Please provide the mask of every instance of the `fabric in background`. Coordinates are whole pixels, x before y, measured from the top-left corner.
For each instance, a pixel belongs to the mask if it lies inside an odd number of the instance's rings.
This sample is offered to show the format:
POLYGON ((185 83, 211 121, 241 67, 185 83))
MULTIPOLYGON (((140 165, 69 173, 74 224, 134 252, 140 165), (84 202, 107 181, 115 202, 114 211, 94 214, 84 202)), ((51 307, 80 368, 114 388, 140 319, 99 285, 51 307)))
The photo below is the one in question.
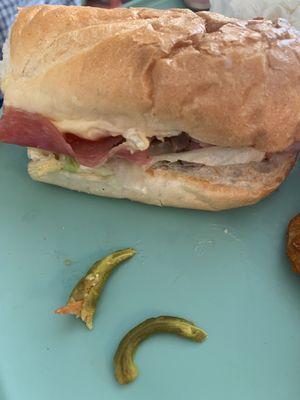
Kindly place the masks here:
POLYGON ((275 19, 279 17, 287 19, 294 27, 300 30, 300 0, 211 0, 211 11, 221 13, 227 16, 240 18, 241 19, 249 19, 260 16, 269 19, 275 19))

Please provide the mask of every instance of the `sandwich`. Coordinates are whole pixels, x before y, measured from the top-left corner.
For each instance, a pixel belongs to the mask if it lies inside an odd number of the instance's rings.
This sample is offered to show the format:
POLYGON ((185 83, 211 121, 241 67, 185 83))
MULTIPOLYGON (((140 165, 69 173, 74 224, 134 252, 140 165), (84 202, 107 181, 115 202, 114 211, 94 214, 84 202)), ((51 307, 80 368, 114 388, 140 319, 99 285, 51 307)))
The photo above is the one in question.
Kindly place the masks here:
POLYGON ((129 199, 150 204, 208 210, 219 210, 254 204, 278 188, 295 164, 297 153, 297 142, 300 138, 300 33, 284 20, 269 21, 260 18, 244 21, 208 12, 194 12, 182 9, 160 10, 141 8, 107 10, 87 7, 33 6, 20 9, 3 50, 4 55, 1 67, 1 89, 4 95, 3 115, 0 121, 0 142, 28 147, 29 160, 28 170, 31 177, 36 180, 95 195, 129 199))

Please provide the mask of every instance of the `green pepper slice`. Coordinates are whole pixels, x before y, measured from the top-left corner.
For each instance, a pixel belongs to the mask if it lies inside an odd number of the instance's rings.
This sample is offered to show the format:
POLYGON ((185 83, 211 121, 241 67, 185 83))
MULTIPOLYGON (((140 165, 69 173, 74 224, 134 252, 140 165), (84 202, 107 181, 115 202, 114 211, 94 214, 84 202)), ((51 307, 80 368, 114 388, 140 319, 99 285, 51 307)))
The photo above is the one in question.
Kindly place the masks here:
POLYGON ((126 384, 135 380, 138 374, 138 369, 134 361, 134 355, 139 344, 150 336, 157 333, 172 333, 185 338, 198 342, 204 341, 207 337, 206 331, 196 326, 194 323, 184 319, 170 316, 158 316, 160 317, 151 318, 146 320, 129 331, 120 342, 114 357, 114 361, 115 377, 120 384, 126 384))
POLYGON ((97 303, 105 283, 115 268, 121 263, 135 255, 135 250, 131 248, 121 250, 117 251, 94 263, 87 273, 76 285, 73 289, 65 306, 56 310, 55 313, 60 314, 73 314, 77 317, 80 317, 89 329, 93 329, 93 320, 96 310, 97 303))

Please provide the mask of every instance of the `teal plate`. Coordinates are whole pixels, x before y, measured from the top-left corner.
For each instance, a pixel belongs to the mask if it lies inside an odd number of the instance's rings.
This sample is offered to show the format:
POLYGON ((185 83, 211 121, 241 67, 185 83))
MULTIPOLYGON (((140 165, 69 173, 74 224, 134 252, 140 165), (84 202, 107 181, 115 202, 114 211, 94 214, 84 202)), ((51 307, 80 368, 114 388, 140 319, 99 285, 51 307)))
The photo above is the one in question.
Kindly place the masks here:
POLYGON ((300 322, 300 279, 292 273, 285 255, 285 236, 288 220, 299 211, 300 199, 299 168, 294 170, 279 191, 255 206, 217 213, 154 207, 126 201, 94 197, 31 181, 26 172, 26 149, 0 144, 0 249, 1 279, 0 302, 0 400, 74 400, 91 399, 114 400, 184 400, 189 397, 208 400, 300 400, 300 348, 299 344, 300 322), (175 315, 191 319, 208 332, 210 338, 202 344, 196 344, 173 336, 157 335, 141 345, 136 357, 141 374, 133 384, 121 387, 115 382, 112 365, 114 352, 123 334, 143 319, 160 314, 175 315), (95 319, 95 329, 90 332, 75 317, 54 315, 53 310, 64 304, 71 289, 92 262, 112 251, 127 246, 136 247, 138 255, 119 268, 107 283, 95 319))
POLYGON ((299 372, 300 368, 300 279, 292 273, 284 252, 286 226, 289 219, 299 211, 300 190, 298 169, 293 172, 277 193, 255 206, 225 212, 213 213, 148 206, 128 201, 94 197, 31 181, 26 172, 27 159, 24 149, 0 143, 0 244, 1 281, 0 302, 0 400, 78 400, 96 398, 107 400, 180 400, 192 396, 209 400, 298 400, 300 396, 299 372), (208 331, 209 339, 201 345, 170 336, 155 336, 142 345, 136 358, 141 371, 137 382, 122 388, 115 382, 112 367, 112 358, 119 340, 127 330, 145 318, 162 314, 178 315, 193 320, 208 331), (92 262, 113 250, 129 246, 136 247, 138 255, 118 269, 107 284, 95 319, 95 328, 90 333, 78 319, 53 314, 53 310, 64 303, 74 284, 92 262))

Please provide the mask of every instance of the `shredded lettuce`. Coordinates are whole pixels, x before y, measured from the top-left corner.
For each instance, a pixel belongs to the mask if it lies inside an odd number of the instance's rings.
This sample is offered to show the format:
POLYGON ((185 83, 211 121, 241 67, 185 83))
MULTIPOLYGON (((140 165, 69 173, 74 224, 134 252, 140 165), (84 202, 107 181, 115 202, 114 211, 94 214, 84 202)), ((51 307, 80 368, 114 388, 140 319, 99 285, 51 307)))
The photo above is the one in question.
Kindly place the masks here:
POLYGON ((64 169, 69 172, 74 173, 78 172, 79 168, 79 164, 78 163, 74 158, 69 156, 65 156, 64 161, 64 169))

